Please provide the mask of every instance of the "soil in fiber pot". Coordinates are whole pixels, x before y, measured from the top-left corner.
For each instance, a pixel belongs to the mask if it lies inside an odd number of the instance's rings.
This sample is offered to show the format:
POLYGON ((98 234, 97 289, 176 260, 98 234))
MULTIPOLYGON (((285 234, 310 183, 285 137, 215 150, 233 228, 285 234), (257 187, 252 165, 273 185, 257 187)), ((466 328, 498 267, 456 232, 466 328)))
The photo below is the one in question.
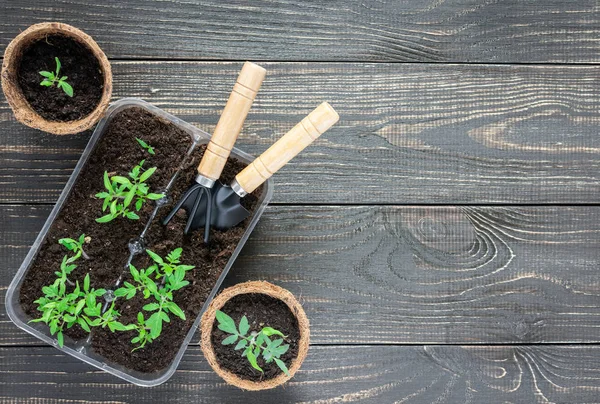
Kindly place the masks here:
MULTIPOLYGON (((139 214, 139 221, 119 218, 107 223, 98 223, 94 220, 102 215, 102 200, 95 198, 95 194, 103 190, 103 171, 124 175, 143 159, 145 168, 158 167, 147 183, 152 191, 164 189, 182 161, 191 145, 190 136, 173 124, 138 107, 131 107, 117 113, 107 127, 106 132, 97 144, 43 242, 40 251, 26 275, 20 294, 20 302, 24 311, 34 319, 41 316, 34 301, 42 295, 42 287, 53 282, 62 259, 68 252, 57 242, 61 238, 75 238, 84 233, 92 239, 84 247, 90 259, 76 261, 77 267, 68 277, 81 283, 86 274, 90 275, 92 287, 112 289, 129 257, 128 242, 139 236, 154 207, 153 203, 145 203, 139 214), (141 138, 155 149, 155 155, 151 155, 139 146, 135 137, 141 138)), ((174 300, 185 313, 186 321, 173 316, 157 339, 143 348, 132 352, 134 345, 130 342, 137 334, 133 331, 111 333, 108 329, 94 328, 92 336, 92 350, 107 360, 141 372, 150 373, 161 370, 170 365, 185 337, 250 222, 251 216, 234 228, 224 231, 211 230, 211 242, 204 245, 202 229, 187 236, 183 232, 188 216, 182 210, 166 227, 160 223, 193 181, 200 160, 205 150, 203 146, 195 149, 189 157, 171 190, 169 203, 161 209, 145 237, 145 247, 164 257, 179 246, 183 248, 182 263, 196 266, 185 275, 190 284, 174 293, 174 300)), ((122 315, 117 319, 124 324, 135 323, 137 314, 148 301, 138 294, 130 300, 117 298, 115 307, 122 315)), ((220 180, 228 184, 246 164, 230 157, 220 180)), ((253 213, 262 189, 243 198, 244 206, 253 213)), ((87 339, 87 333, 76 325, 64 334, 75 340, 87 339)), ((147 268, 151 263, 146 253, 136 255, 132 263, 137 268, 147 268)), ((126 271, 122 281, 132 282, 130 273, 126 271)))
MULTIPOLYGON (((264 327, 271 327, 282 332, 286 337, 283 342, 290 345, 288 351, 280 357, 289 369, 293 361, 298 355, 298 342, 300 338, 300 332, 297 320, 289 308, 283 301, 264 294, 254 293, 235 295, 220 310, 231 317, 237 326, 245 314, 250 325, 250 332, 258 332, 264 327)), ((220 366, 243 379, 253 381, 262 381, 274 378, 281 374, 281 370, 274 361, 268 364, 260 357, 257 364, 263 369, 264 374, 252 368, 246 357, 241 356, 241 350, 235 351, 232 345, 222 345, 221 342, 230 335, 218 329, 218 323, 215 319, 211 335, 211 340, 216 359, 220 366)))
POLYGON ((93 111, 99 103, 102 96, 104 78, 98 61, 89 48, 73 39, 62 35, 49 35, 30 44, 23 54, 17 71, 19 84, 26 100, 37 113, 44 118, 51 121, 70 121, 82 119, 93 111), (44 77, 39 74, 40 71, 55 72, 56 68, 55 56, 59 59, 61 66, 59 77, 67 76, 66 82, 74 88, 73 97, 69 97, 62 89, 56 86, 46 87, 40 85, 44 77))

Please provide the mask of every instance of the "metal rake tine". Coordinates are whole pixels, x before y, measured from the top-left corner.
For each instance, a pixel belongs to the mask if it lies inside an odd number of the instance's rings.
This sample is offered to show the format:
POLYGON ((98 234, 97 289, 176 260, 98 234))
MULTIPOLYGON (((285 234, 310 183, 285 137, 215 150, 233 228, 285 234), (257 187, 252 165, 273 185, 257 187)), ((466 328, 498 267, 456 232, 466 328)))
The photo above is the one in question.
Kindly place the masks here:
POLYGON ((191 210, 188 214, 188 219, 184 232, 187 235, 192 225, 202 198, 205 192, 206 192, 206 188, 202 187, 201 186, 199 195, 196 198, 194 202, 193 208, 191 210))
POLYGON ((204 240, 205 244, 207 244, 209 240, 210 236, 210 232, 212 215, 212 190, 207 189, 207 207, 205 215, 205 219, 204 240))
POLYGON ((199 185, 195 185, 190 188, 184 195, 177 204, 167 216, 163 221, 163 225, 166 225, 173 217, 177 212, 182 207, 186 200, 190 197, 192 193, 196 191, 196 189, 201 186, 199 185))

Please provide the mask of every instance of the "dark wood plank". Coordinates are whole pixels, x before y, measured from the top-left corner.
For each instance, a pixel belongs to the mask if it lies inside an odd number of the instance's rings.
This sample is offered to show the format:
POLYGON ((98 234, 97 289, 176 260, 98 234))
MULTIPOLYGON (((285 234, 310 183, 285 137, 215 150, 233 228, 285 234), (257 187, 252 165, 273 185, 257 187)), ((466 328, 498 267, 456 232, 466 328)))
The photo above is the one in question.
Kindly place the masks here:
MULTIPOLYGON (((597 134, 600 121, 600 67, 500 66, 483 65, 313 64, 294 63, 290 64, 267 63, 269 74, 250 114, 238 146, 258 155, 323 100, 329 100, 341 113, 340 123, 276 175, 275 202, 286 203, 494 204, 595 203, 600 190, 600 139, 597 134)), ((210 132, 214 127, 240 65, 236 63, 162 62, 115 62, 115 98, 130 96, 141 97, 210 132)), ((86 142, 87 135, 58 137, 33 130, 15 122, 4 101, 0 106, 0 202, 54 202, 66 182, 86 142)))
POLYGON ((322 404, 346 402, 388 403, 394 402, 417 403, 506 403, 560 402, 565 403, 597 403, 600 392, 600 346, 497 346, 475 347, 443 346, 383 346, 311 347, 305 363, 294 379, 283 388, 264 392, 246 392, 226 385, 209 367, 197 345, 188 349, 178 370, 171 380, 160 386, 149 389, 134 386, 63 354, 51 347, 29 348, 8 348, 0 351, 1 399, 12 402, 66 402, 93 403, 109 401, 115 403, 127 402, 212 403, 218 402, 237 403, 318 403, 322 404))
MULTIPOLYGON (((285 287, 301 298, 313 327, 312 342, 320 344, 368 343, 517 343, 600 342, 600 284, 597 277, 600 264, 600 207, 277 207, 268 208, 227 279, 228 284, 251 280, 264 279, 285 287)), ((49 212, 49 207, 1 206, 0 213, 0 284, 4 290, 12 278, 49 212)), ((0 345, 40 344, 10 323, 2 306, 0 310, 0 345)))
POLYGON ((600 61, 600 14, 596 0, 561 1, 557 0, 523 0, 497 1, 473 0, 378 2, 344 1, 310 2, 279 0, 254 1, 251 5, 242 0, 210 1, 189 1, 175 0, 151 3, 141 0, 120 1, 116 0, 57 0, 50 3, 40 0, 9 0, 4 2, 0 23, 0 51, 21 30, 33 23, 43 21, 63 21, 82 28, 94 37, 111 58, 176 58, 210 60, 269 60, 469 62, 493 62, 596 63, 600 61))

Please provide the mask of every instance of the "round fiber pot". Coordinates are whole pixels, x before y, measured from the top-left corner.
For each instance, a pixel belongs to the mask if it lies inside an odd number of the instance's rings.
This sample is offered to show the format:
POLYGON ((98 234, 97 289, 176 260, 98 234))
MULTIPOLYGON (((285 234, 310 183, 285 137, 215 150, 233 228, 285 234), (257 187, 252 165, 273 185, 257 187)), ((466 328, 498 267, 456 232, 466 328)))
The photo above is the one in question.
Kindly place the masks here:
POLYGON ((301 305, 289 291, 267 282, 261 281, 252 281, 233 286, 222 291, 211 303, 201 319, 201 348, 209 364, 218 375, 229 384, 236 386, 242 389, 255 391, 274 388, 290 380, 300 367, 307 354, 309 343, 309 322, 301 305), (297 320, 299 334, 297 355, 288 367, 289 376, 282 372, 274 378, 260 381, 253 381, 244 379, 224 368, 218 363, 215 353, 211 336, 215 320, 216 310, 221 310, 226 303, 233 297, 244 294, 263 294, 279 300, 285 303, 297 320))
MULTIPOLYGON (((59 135, 79 133, 92 127, 103 115, 108 106, 112 91, 112 76, 111 67, 105 54, 91 37, 75 27, 63 23, 51 22, 32 25, 13 39, 5 50, 1 73, 2 81, 2 88, 9 105, 18 121, 33 128, 59 135), (72 39, 86 47, 97 60, 103 75, 102 95, 98 103, 92 112, 80 119, 68 121, 56 121, 45 119, 34 110, 26 99, 24 95, 18 80, 18 71, 23 54, 31 44, 43 38, 47 38, 50 35, 61 35, 72 39)), ((40 81, 44 78, 40 76, 40 81)))

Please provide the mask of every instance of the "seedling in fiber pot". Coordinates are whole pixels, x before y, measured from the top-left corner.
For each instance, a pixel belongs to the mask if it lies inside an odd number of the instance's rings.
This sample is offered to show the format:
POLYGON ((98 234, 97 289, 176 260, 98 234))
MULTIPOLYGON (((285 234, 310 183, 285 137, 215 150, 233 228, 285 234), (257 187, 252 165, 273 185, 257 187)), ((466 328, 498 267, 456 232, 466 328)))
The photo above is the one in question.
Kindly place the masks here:
POLYGON ((40 71, 39 74, 44 77, 40 85, 48 87, 56 86, 57 88, 61 88, 69 97, 73 97, 73 89, 71 85, 66 81, 68 77, 59 75, 61 67, 60 59, 55 56, 56 68, 54 72, 40 71))
POLYGON ((257 360, 261 355, 266 363, 270 363, 274 361, 281 370, 287 375, 289 375, 288 370, 284 362, 278 358, 289 350, 289 344, 283 344, 285 336, 279 331, 271 327, 264 327, 259 331, 250 332, 250 326, 246 316, 242 317, 237 327, 234 321, 230 316, 219 310, 216 310, 216 318, 218 322, 218 328, 226 333, 231 334, 222 341, 222 345, 232 345, 232 349, 237 350, 242 350, 242 356, 246 357, 250 365, 255 369, 263 373, 263 369, 258 365, 257 360), (271 340, 270 336, 277 338, 271 340))

